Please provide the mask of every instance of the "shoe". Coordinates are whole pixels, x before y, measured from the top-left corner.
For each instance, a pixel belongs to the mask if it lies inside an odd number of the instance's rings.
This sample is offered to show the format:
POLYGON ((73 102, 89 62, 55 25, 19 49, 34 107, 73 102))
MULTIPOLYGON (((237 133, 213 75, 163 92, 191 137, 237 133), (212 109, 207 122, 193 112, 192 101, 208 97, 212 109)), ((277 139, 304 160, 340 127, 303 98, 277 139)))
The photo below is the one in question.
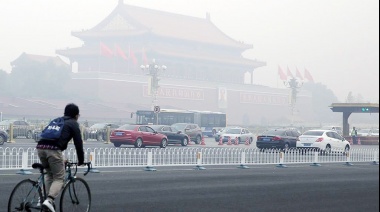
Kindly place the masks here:
POLYGON ((43 202, 42 207, 42 209, 45 210, 49 210, 51 212, 55 212, 55 205, 53 201, 48 199, 47 199, 43 202))

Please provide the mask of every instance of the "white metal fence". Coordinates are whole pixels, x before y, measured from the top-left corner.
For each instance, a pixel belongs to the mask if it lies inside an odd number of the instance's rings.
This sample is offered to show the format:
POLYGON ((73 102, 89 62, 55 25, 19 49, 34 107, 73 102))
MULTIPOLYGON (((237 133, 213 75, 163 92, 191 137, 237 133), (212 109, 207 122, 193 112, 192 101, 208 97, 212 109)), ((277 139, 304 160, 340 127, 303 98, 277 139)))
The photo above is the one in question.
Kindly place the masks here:
MULTIPOLYGON (((250 149, 244 148, 198 148, 194 147, 184 148, 169 148, 145 148, 141 149, 135 148, 89 148, 85 149, 85 159, 92 162, 94 167, 135 167, 158 166, 188 166, 211 165, 237 165, 270 164, 306 164, 338 163, 367 162, 378 163, 379 159, 379 148, 361 149, 351 149, 348 155, 341 152, 332 153, 324 155, 314 151, 302 151, 294 149, 285 152, 281 152, 277 150, 271 150, 261 151, 255 148, 250 149)), ((35 148, 4 148, 0 147, 0 170, 15 169, 30 169, 33 163, 40 162, 35 148)), ((64 151, 65 158, 76 161, 76 153, 75 148, 70 148, 64 151)))

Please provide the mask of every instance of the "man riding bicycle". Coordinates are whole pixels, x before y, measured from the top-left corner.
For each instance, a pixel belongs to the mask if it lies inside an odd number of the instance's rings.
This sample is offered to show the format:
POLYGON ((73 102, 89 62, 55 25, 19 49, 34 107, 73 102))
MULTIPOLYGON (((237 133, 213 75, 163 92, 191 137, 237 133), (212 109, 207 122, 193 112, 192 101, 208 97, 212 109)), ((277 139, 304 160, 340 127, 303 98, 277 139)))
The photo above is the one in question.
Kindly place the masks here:
POLYGON ((78 162, 78 165, 82 165, 84 163, 84 159, 83 142, 81 134, 79 125, 77 121, 80 115, 78 106, 72 103, 67 104, 64 110, 64 123, 62 131, 59 139, 49 139, 41 138, 36 147, 42 165, 43 165, 47 172, 45 180, 46 180, 46 185, 47 197, 42 206, 44 210, 48 210, 55 212, 55 207, 54 200, 59 194, 64 184, 65 171, 64 158, 62 152, 67 149, 68 144, 71 139, 73 139, 76 150, 78 162))

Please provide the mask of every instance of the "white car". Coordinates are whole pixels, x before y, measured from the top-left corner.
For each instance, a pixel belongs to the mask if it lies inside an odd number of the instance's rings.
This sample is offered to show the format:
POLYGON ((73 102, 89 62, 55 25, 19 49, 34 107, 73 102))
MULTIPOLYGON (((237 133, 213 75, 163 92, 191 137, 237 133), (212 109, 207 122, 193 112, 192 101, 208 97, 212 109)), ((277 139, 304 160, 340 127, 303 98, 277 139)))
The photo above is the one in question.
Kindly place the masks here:
POLYGON ((235 127, 237 128, 230 128, 220 135, 222 138, 222 142, 228 142, 229 139, 232 142, 230 143, 235 143, 236 138, 238 139, 237 143, 243 143, 247 141, 251 144, 253 140, 254 135, 247 129, 245 128, 235 127))
POLYGON ((324 153, 330 153, 333 151, 335 151, 347 153, 350 149, 350 144, 345 138, 341 136, 334 130, 326 130, 320 129, 322 130, 310 130, 305 132, 299 137, 299 141, 297 141, 296 146, 297 148, 310 149, 316 149, 323 152, 324 153))
POLYGON ((372 134, 372 130, 370 129, 359 129, 361 130, 357 130, 357 135, 360 136, 371 136, 372 134))
POLYGON ((379 136, 379 129, 373 129, 371 136, 379 136))

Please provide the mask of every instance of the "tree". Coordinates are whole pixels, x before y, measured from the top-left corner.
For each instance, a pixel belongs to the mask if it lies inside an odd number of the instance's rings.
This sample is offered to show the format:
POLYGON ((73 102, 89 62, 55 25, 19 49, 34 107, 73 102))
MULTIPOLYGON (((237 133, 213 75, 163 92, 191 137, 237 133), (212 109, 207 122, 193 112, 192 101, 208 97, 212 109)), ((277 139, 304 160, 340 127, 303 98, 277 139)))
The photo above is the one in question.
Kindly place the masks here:
POLYGON ((346 99, 346 103, 353 103, 354 101, 354 97, 351 91, 348 93, 348 95, 346 99))
POLYGON ((10 76, 11 88, 11 92, 14 96, 27 97, 57 98, 61 98, 67 96, 65 90, 65 86, 70 79, 70 72, 69 68, 62 66, 56 66, 52 60, 45 63, 42 63, 31 61, 26 62, 12 69, 10 76))
POLYGON ((9 84, 8 80, 9 82, 9 74, 6 72, 0 69, 0 94, 5 95, 9 94, 9 90, 8 88, 9 84))
POLYGON ((320 83, 306 83, 303 85, 303 89, 310 91, 312 94, 312 102, 314 114, 314 119, 322 123, 333 122, 341 122, 341 117, 338 113, 333 113, 329 107, 332 103, 337 102, 339 101, 331 89, 329 89, 324 85, 320 83))

